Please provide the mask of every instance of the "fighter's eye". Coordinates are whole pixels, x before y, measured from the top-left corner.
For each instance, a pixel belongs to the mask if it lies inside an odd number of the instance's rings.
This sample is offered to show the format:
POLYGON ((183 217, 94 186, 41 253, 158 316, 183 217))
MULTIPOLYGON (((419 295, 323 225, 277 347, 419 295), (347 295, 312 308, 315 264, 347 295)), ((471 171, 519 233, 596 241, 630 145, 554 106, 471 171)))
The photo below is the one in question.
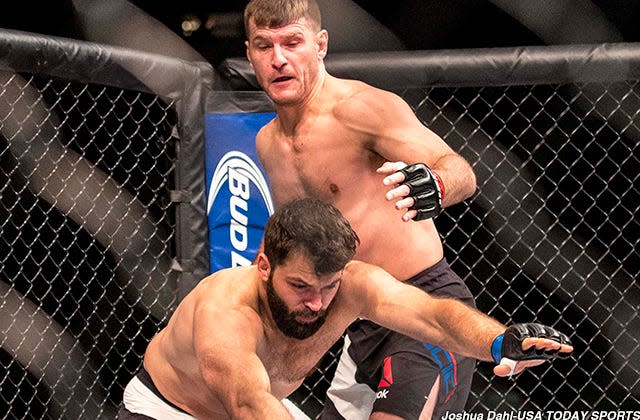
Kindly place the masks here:
POLYGON ((329 285, 324 288, 326 290, 331 290, 336 288, 337 286, 338 288, 339 282, 335 282, 329 285))

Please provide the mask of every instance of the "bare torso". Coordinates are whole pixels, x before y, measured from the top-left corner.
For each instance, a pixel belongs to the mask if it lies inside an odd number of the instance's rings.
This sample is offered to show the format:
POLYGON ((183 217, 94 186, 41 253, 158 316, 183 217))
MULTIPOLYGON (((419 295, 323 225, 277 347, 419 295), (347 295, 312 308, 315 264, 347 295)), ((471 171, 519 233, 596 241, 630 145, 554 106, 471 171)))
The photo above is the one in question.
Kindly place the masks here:
POLYGON ((346 125, 340 115, 343 104, 351 99, 358 90, 371 88, 359 82, 332 78, 320 97, 306 110, 293 132, 285 133, 279 116, 262 129, 257 140, 258 151, 271 183, 273 197, 277 206, 294 199, 309 196, 325 200, 336 206, 349 221, 360 237, 361 243, 355 258, 381 267, 399 279, 406 279, 436 263, 443 257, 442 245, 433 221, 407 222, 401 221, 401 213, 384 197, 389 188, 382 183, 384 176, 376 174, 376 169, 389 158, 380 155, 370 148, 371 135, 346 125))
MULTIPOLYGON (((223 419, 228 417, 218 397, 207 388, 194 348, 194 318, 197 311, 202 305, 215 305, 218 316, 212 316, 212 322, 205 324, 211 328, 240 313, 248 318, 255 328, 242 331, 244 335, 254 334, 256 343, 255 351, 270 378, 271 392, 278 399, 283 399, 297 388, 326 352, 339 338, 348 324, 343 312, 336 310, 329 316, 324 326, 313 336, 304 340, 297 340, 284 337, 280 332, 263 323, 259 301, 256 270, 255 265, 247 268, 222 271, 205 279, 183 300, 165 329, 160 332, 150 343, 145 354, 144 365, 161 394, 171 402, 198 418, 223 419)), ((225 379, 222 374, 219 379, 223 384, 225 379)), ((223 356, 233 358, 232 353, 223 356)))

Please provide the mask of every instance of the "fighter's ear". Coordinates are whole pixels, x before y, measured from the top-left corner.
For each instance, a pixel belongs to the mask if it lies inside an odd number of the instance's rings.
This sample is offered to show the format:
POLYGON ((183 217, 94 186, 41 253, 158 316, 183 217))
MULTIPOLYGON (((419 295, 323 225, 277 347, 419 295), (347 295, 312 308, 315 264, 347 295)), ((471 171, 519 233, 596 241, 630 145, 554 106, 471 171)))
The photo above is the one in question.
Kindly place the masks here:
POLYGON ((324 59, 328 51, 328 34, 327 30, 323 29, 321 31, 317 33, 316 37, 316 41, 318 46, 318 56, 320 59, 324 59))
POLYGON ((253 63, 252 65, 251 58, 249 52, 249 42, 247 39, 245 42, 246 50, 245 48, 245 53, 251 67, 253 68, 253 63))
POLYGON ((271 270, 271 266, 269 261, 266 255, 261 251, 256 258, 256 263, 258 271, 259 277, 260 275, 261 280, 266 281, 269 277, 270 272, 271 270))

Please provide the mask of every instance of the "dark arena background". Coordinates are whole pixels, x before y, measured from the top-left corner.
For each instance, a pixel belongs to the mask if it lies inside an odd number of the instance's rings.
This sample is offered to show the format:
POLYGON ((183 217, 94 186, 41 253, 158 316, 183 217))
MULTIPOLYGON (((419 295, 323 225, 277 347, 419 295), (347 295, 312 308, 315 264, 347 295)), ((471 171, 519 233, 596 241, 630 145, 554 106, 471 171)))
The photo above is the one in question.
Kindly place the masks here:
MULTIPOLYGON (((247 2, 173 3, 74 1, 47 4, 25 1, 2 14, 0 34, 0 419, 113 419, 125 385, 140 366, 146 344, 166 321, 181 298, 215 266, 212 255, 229 251, 216 248, 216 231, 230 227, 211 196, 208 149, 230 147, 210 140, 221 117, 247 118, 271 113, 270 103, 259 91, 242 50, 241 10, 247 2)), ((572 358, 534 368, 511 380, 493 377, 491 364, 479 363, 467 409, 471 413, 530 411, 640 410, 640 215, 640 51, 637 2, 509 2, 406 2, 395 7, 347 1, 320 1, 331 40, 326 66, 334 76, 355 78, 399 94, 411 105, 418 117, 471 163, 478 178, 478 191, 470 200, 449 208, 436 219, 449 261, 473 291, 480 309, 505 323, 539 321, 569 333, 576 348, 572 358)), ((291 399, 312 418, 318 415, 341 348, 338 342, 291 399)), ((237 147, 249 154, 253 146, 250 134, 237 147)), ((260 223, 245 226, 250 235, 261 228, 260 223)))

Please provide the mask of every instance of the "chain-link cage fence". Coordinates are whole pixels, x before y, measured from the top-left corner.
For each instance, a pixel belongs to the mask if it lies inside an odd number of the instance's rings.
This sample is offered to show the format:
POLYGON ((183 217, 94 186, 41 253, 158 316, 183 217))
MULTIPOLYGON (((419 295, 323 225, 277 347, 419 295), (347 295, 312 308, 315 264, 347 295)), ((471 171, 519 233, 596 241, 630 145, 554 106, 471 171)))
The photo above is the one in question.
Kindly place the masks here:
MULTIPOLYGON (((170 315, 178 299, 192 286, 189 271, 201 276, 208 270, 206 252, 199 258, 180 248, 201 239, 189 237, 189 227, 184 228, 184 219, 196 219, 184 209, 192 197, 202 203, 202 187, 184 188, 194 175, 200 180, 204 164, 186 163, 195 169, 182 168, 185 150, 191 155, 193 145, 203 140, 180 126, 190 122, 182 104, 186 99, 202 103, 202 98, 188 98, 196 90, 188 85, 201 83, 196 75, 184 73, 183 64, 141 54, 130 61, 128 52, 68 41, 46 39, 8 32, 3 34, 3 59, 0 76, 0 419, 27 418, 81 419, 114 418, 124 385, 139 368, 146 344, 170 315), (166 66, 158 71, 177 71, 175 81, 170 76, 154 81, 172 87, 153 92, 124 69, 141 65, 148 73, 155 63, 166 66)), ((195 121, 201 120, 202 110, 194 108, 195 121)), ((206 251, 204 241, 198 249, 206 251)))
POLYGON ((471 288, 480 309, 506 323, 536 320, 570 333, 576 349, 574 359, 527 371, 514 382, 494 378, 488 365, 481 366, 474 380, 474 398, 467 407, 471 410, 539 410, 640 409, 640 284, 640 258, 637 247, 640 236, 640 191, 638 187, 640 158, 640 104, 638 80, 620 82, 478 88, 419 90, 405 92, 424 122, 435 129, 470 160, 478 177, 479 195, 465 205, 450 209, 437 223, 445 240, 447 253, 455 269, 471 288), (459 123, 462 119, 471 122, 468 126, 459 123))
POLYGON ((1 155, 2 227, 1 256, 3 285, 3 317, 3 351, 13 353, 3 364, 9 373, 2 380, 2 391, 16 396, 10 403, 13 411, 22 404, 35 416, 34 406, 47 402, 49 397, 21 401, 33 385, 27 373, 34 370, 43 373, 42 384, 58 390, 64 387, 56 382, 67 377, 70 403, 62 404, 66 409, 81 402, 74 389, 86 386, 91 394, 103 393, 95 403, 101 406, 118 377, 130 375, 131 366, 138 363, 137 354, 119 349, 142 347, 175 304, 175 276, 171 275, 175 222, 168 193, 172 189, 175 167, 175 140, 171 135, 176 119, 170 103, 166 104, 153 95, 100 86, 37 79, 32 76, 13 74, 3 78, 1 85, 2 115, 0 125, 4 140, 1 155), (41 343, 22 341, 19 332, 40 337, 41 343), (137 300, 144 300, 152 310, 148 313, 136 310, 137 300), (64 345, 67 336, 78 339, 68 348, 64 345), (43 360, 30 360, 35 349, 43 360), (146 297, 139 292, 146 289, 152 292, 146 297))
MULTIPOLYGON (((0 36, 0 365, 0 418, 113 418, 124 385, 140 366, 146 344, 167 318, 176 302, 207 270, 201 129, 204 95, 197 81, 213 79, 204 68, 85 44, 24 40, 24 35, 10 33, 0 36), (146 75, 142 84, 133 76, 138 68, 146 75)), ((463 66, 444 53, 433 55, 431 68, 412 55, 406 60, 373 59, 390 70, 376 81, 398 80, 394 89, 408 101, 421 119, 471 162, 478 178, 479 191, 470 201, 447 209, 436 221, 444 240, 448 259, 474 292, 479 308, 504 322, 539 321, 569 332, 576 347, 574 358, 539 367, 510 380, 493 378, 490 364, 479 364, 467 410, 526 410, 640 409, 640 326, 638 322, 639 221, 640 193, 637 186, 640 160, 640 102, 638 95, 640 49, 630 46, 621 55, 599 54, 597 49, 566 48, 529 63, 510 49, 496 70, 495 52, 481 58, 475 51, 461 53, 463 66), (399 64, 419 69, 413 74, 401 71, 399 64), (503 72, 519 68, 521 78, 503 72), (587 72, 598 59, 606 64, 587 72), (560 62, 563 72, 553 71, 560 62)), ((338 342, 292 398, 311 416, 318 415, 341 348, 338 342)), ((335 69, 367 81, 355 62, 335 69)))

